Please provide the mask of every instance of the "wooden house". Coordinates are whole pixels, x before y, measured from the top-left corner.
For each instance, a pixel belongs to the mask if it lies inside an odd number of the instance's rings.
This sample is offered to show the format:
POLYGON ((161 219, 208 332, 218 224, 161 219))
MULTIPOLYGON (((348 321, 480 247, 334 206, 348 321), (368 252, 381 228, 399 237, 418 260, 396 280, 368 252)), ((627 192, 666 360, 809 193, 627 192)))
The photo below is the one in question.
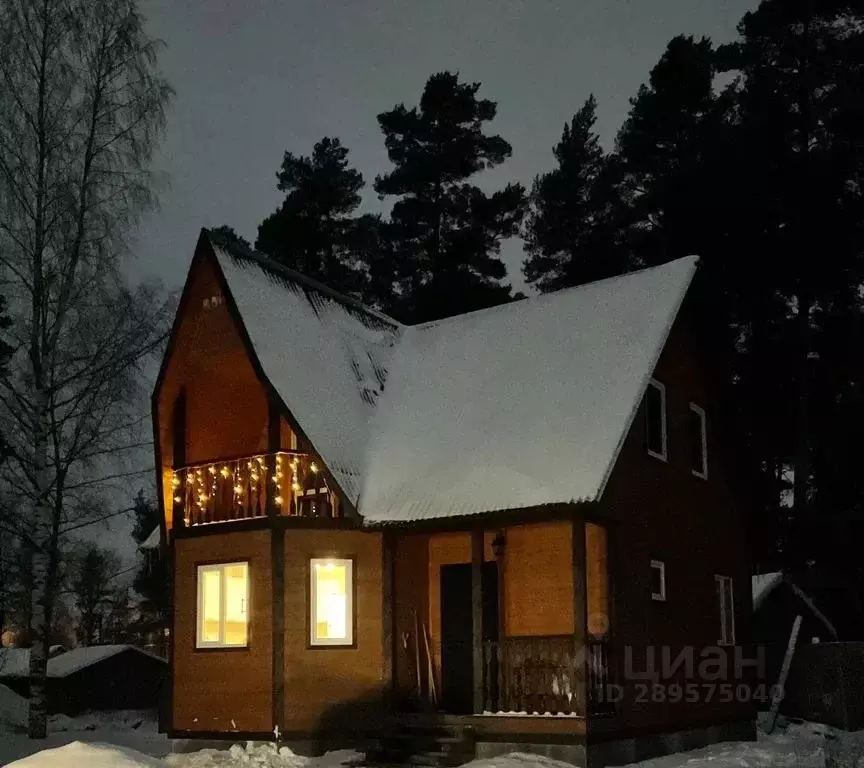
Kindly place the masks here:
POLYGON ((197 246, 153 397, 155 445, 166 541, 174 566, 170 730, 175 737, 251 737, 342 742, 374 736, 397 722, 408 727, 459 726, 474 736, 478 756, 519 748, 549 751, 577 763, 599 765, 751 734, 754 708, 735 663, 748 637, 751 604, 745 500, 735 489, 711 377, 691 322, 688 291, 698 267, 696 258, 411 328, 251 252, 214 242, 205 230, 197 246))

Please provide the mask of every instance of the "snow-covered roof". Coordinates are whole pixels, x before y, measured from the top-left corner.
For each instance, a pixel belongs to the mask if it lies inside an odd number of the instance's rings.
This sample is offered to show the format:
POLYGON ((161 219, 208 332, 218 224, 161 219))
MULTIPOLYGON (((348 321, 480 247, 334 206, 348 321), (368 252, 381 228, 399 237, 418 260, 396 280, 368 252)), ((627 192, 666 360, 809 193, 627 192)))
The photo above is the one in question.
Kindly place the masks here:
POLYGON ((0 648, 0 678, 7 677, 25 677, 29 675, 29 650, 21 648, 0 648))
POLYGON ((258 259, 238 258, 214 243, 217 259, 263 370, 349 499, 356 504, 358 498, 370 417, 382 390, 389 362, 402 326, 390 318, 347 301, 287 270, 267 269, 258 259))
POLYGON ((144 550, 156 549, 160 546, 161 534, 160 527, 158 524, 145 540, 139 545, 139 549, 144 550))
POLYGON ((778 584, 783 581, 783 572, 772 572, 763 574, 756 574, 751 577, 753 611, 757 610, 778 584))
POLYGON ((263 371, 345 492, 368 523, 409 521, 600 498, 696 268, 697 257, 683 258, 658 267, 419 326, 407 327, 253 255, 239 254, 210 243, 263 371))
POLYGON ((686 258, 652 269, 407 329, 374 422, 360 509, 371 520, 397 522, 599 498, 613 466, 695 270, 696 258, 686 258))
MULTIPOLYGON (((104 660, 127 650, 131 650, 161 661, 165 661, 157 656, 134 646, 126 644, 101 645, 72 649, 48 660, 47 667, 47 676, 53 678, 62 678, 75 673, 86 667, 104 660)), ((30 653, 29 649, 19 648, 0 649, 0 677, 24 677, 29 676, 29 661, 30 653), (8 663, 4 663, 4 659, 8 659, 8 663)))

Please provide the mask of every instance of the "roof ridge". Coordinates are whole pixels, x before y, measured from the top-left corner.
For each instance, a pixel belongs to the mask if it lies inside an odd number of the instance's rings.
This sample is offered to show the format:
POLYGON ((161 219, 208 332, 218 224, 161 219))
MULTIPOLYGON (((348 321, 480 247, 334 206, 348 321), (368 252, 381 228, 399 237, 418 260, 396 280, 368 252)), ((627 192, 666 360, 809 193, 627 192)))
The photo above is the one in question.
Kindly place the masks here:
POLYGON ((353 309, 366 313, 378 320, 389 323, 398 328, 405 327, 402 323, 388 315, 367 305, 360 301, 300 272, 280 263, 263 253, 247 247, 240 243, 226 241, 212 235, 211 231, 204 229, 212 246, 222 249, 232 258, 256 262, 263 270, 271 272, 299 283, 353 309))
POLYGON ((517 306, 524 302, 536 303, 566 294, 575 293, 616 280, 663 268, 673 263, 686 260, 695 260, 698 265, 700 257, 694 254, 676 258, 663 263, 625 272, 574 286, 570 286, 552 291, 527 296, 522 299, 514 299, 505 303, 442 318, 411 326, 404 326, 413 330, 423 330, 471 316, 475 316, 486 313, 490 314, 503 311, 510 307, 517 306))

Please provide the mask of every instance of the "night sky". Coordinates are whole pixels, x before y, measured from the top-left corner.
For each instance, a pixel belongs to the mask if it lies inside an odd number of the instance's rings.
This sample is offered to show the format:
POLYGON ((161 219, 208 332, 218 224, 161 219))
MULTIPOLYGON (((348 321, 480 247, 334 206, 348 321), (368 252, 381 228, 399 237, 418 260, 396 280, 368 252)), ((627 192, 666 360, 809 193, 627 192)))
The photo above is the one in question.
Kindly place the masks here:
MULTIPOLYGON (((151 34, 166 42, 160 65, 177 92, 158 164, 162 175, 161 209, 143 221, 132 274, 158 276, 171 288, 182 282, 200 227, 229 223, 254 243, 258 222, 279 204, 274 177, 286 149, 306 155, 321 136, 338 136, 351 151, 349 158, 367 180, 363 210, 382 210, 370 185, 376 173, 389 167, 375 115, 399 102, 416 105, 429 74, 446 69, 459 71, 463 79, 482 82, 481 95, 497 101, 500 110, 492 127, 513 145, 513 158, 480 181, 494 187, 513 179, 526 183, 553 164, 551 150, 564 125, 592 91, 598 99, 598 128, 605 147, 610 148, 632 97, 675 34, 707 35, 717 42, 733 39, 738 20, 757 0, 414 0, 410 2, 369 0, 141 0, 151 34)), ((504 248, 511 280, 521 288, 519 241, 504 248)))

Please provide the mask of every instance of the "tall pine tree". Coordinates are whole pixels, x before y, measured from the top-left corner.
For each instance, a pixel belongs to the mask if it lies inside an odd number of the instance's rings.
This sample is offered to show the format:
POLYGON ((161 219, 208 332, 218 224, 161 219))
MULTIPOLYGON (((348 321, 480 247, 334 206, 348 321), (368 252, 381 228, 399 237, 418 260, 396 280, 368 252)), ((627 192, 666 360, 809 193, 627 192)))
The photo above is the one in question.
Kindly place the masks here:
POLYGON ((360 193, 364 185, 362 174, 348 165, 348 150, 337 138, 324 138, 314 145, 312 156, 300 156, 286 151, 278 175, 278 189, 286 194, 284 201, 276 211, 261 222, 255 246, 275 260, 343 292, 356 295, 361 293, 365 279, 364 270, 351 253, 350 243, 355 222, 353 215, 361 202, 360 193))
POLYGON ((524 228, 527 257, 522 268, 527 280, 545 292, 595 280, 625 271, 621 248, 616 248, 610 222, 614 191, 612 184, 612 166, 600 145, 594 128, 596 121, 596 99, 591 95, 570 122, 565 124, 561 139, 552 151, 559 167, 535 178, 530 197, 530 208, 524 228))
POLYGON ((863 417, 858 393, 862 374, 847 342, 860 337, 861 287, 864 276, 864 193, 860 184, 864 171, 864 150, 859 139, 864 131, 864 115, 860 95, 864 86, 864 17, 859 4, 834 0, 766 0, 739 25, 740 40, 720 50, 723 68, 739 73, 737 127, 749 161, 750 186, 758 192, 759 214, 773 261, 773 287, 786 310, 782 324, 789 351, 775 375, 783 378, 791 392, 787 421, 792 425, 791 465, 795 468, 791 539, 785 559, 798 568, 813 557, 813 543, 826 528, 825 515, 848 517, 853 498, 837 490, 853 485, 855 444, 844 425, 863 417), (840 467, 847 480, 835 487, 840 467))
POLYGON ((484 133, 485 124, 495 119, 496 102, 478 97, 479 83, 461 83, 457 75, 444 72, 429 77, 418 106, 408 109, 403 103, 378 116, 393 170, 376 178, 375 189, 381 198, 396 197, 391 214, 391 236, 397 256, 398 314, 407 321, 420 322, 490 306, 510 299, 510 287, 502 282, 507 271, 499 256, 501 240, 516 235, 525 209, 524 187, 515 183, 489 195, 470 182, 480 171, 500 165, 511 155, 511 147, 502 137, 484 133))

